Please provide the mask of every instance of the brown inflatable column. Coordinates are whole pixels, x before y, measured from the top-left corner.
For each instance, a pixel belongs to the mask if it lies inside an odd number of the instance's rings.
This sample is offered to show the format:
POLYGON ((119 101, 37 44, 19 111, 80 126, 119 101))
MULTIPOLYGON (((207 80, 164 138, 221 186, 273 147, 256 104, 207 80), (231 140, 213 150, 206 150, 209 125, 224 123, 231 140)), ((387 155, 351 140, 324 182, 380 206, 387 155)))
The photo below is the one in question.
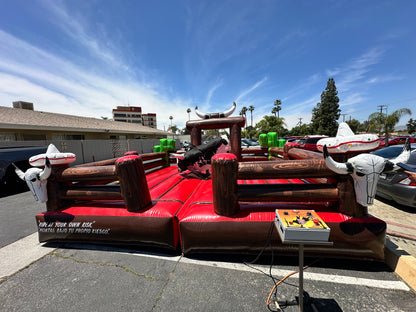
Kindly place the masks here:
POLYGON ((201 129, 195 126, 191 128, 191 144, 195 146, 201 145, 202 141, 202 134, 201 129))
POLYGON ((128 211, 133 212, 140 210, 151 204, 151 198, 147 182, 141 157, 137 155, 132 155, 130 156, 125 156, 118 159, 115 163, 117 175, 119 179, 121 190, 128 211))
POLYGON ((241 161, 241 126, 238 124, 233 124, 230 128, 230 136, 231 152, 237 156, 238 161, 241 161))
POLYGON ((356 197, 354 187, 354 183, 352 177, 349 175, 339 175, 338 180, 337 187, 339 191, 340 200, 339 207, 339 212, 340 212, 348 216, 357 217, 362 217, 368 214, 368 210, 367 207, 362 206, 356 202, 356 197))
POLYGON ((213 199, 214 210, 216 214, 224 216, 230 216, 239 211, 239 207, 237 199, 237 185, 238 163, 237 156, 231 153, 225 153, 223 154, 218 154, 213 156, 211 160, 212 177, 213 199))
POLYGON ((48 212, 60 211, 64 205, 62 200, 60 197, 60 193, 61 189, 65 188, 65 183, 66 182, 58 182, 56 178, 57 174, 68 168, 68 165, 61 165, 57 166, 52 166, 52 172, 50 176, 47 181, 47 190, 48 200, 46 203, 46 207, 48 212))

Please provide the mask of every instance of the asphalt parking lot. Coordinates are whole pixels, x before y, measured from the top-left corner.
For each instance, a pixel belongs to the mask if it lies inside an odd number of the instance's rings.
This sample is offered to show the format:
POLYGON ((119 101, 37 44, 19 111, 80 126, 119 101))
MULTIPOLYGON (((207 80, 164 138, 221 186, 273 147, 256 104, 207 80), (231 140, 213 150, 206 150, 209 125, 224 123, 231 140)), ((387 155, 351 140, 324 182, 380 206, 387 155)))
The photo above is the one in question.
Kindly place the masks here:
MULTIPOLYGON (((44 209, 44 205, 35 203, 30 192, 0 198, 0 304, 2 311, 235 311, 275 311, 274 301, 268 309, 266 300, 275 283, 286 275, 298 269, 298 257, 276 254, 263 256, 254 264, 246 264, 254 259, 256 255, 197 255, 186 257, 176 253, 152 248, 135 248, 81 244, 38 244, 34 216, 44 209)), ((304 280, 305 297, 313 304, 305 306, 304 311, 414 311, 416 292, 384 262, 364 260, 338 259, 321 259, 305 271, 304 280)), ((278 287, 276 299, 280 302, 283 311, 298 311, 296 300, 298 293, 298 275, 294 274, 278 287)), ((315 258, 305 257, 305 264, 313 262, 315 258)), ((394 236, 400 240, 405 240, 411 245, 413 240, 394 236)))

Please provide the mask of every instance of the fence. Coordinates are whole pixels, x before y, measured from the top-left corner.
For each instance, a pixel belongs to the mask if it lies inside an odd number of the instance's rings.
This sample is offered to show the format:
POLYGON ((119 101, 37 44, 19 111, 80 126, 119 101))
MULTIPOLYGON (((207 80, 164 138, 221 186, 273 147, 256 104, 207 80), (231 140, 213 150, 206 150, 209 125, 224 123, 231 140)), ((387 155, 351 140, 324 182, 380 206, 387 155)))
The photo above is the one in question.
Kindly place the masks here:
MULTIPOLYGON (((70 152, 75 154, 77 158, 74 164, 80 164, 104 160, 123 156, 127 151, 136 151, 140 154, 153 153, 153 147, 160 144, 159 139, 131 139, 127 140, 72 140, 30 141, 14 141, 0 142, 0 148, 7 148, 37 146, 46 146, 51 143, 55 145, 60 152, 70 152)), ((178 139, 176 142, 176 148, 180 149, 180 143, 178 139)))

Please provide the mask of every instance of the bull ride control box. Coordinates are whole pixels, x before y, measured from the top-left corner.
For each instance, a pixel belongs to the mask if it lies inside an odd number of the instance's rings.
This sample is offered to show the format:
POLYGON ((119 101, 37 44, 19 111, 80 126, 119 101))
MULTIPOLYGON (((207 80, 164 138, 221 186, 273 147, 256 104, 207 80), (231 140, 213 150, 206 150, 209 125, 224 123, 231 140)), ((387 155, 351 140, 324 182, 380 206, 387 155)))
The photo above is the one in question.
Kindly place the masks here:
POLYGON ((275 223, 277 229, 283 242, 286 241, 324 242, 328 242, 330 229, 320 217, 316 213, 314 210, 299 210, 281 209, 277 209, 275 223))

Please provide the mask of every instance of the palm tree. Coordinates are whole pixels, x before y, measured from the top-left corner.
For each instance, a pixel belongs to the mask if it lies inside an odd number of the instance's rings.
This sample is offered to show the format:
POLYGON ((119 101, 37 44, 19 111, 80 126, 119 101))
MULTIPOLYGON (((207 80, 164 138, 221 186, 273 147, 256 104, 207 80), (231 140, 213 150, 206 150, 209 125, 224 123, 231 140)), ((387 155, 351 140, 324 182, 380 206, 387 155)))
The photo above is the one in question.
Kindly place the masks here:
POLYGON ((272 115, 273 113, 276 117, 276 112, 277 114, 278 119, 279 117, 279 111, 281 110, 281 106, 280 105, 282 104, 281 100, 277 99, 278 100, 275 100, 273 109, 272 110, 272 115))
POLYGON ((172 124, 173 116, 169 116, 169 118, 171 122, 171 126, 169 127, 172 127, 172 124))
POLYGON ((169 130, 174 134, 176 134, 179 130, 177 126, 175 125, 171 125, 168 130, 169 130))
POLYGON ((188 117, 188 122, 190 120, 190 116, 191 110, 190 108, 187 109, 188 117))
POLYGON ((244 116, 246 119, 246 113, 248 109, 246 109, 248 108, 244 106, 244 108, 243 106, 239 114, 239 115, 244 116))
POLYGON ((246 113, 248 109, 246 109, 248 108, 244 106, 241 110, 239 114, 240 115, 246 117, 246 113))
POLYGON ((253 118, 252 111, 255 109, 254 106, 251 105, 248 109, 250 111, 251 115, 251 127, 253 127, 253 118))
POLYGON ((385 133, 385 138, 386 146, 388 146, 388 141, 389 133, 393 132, 394 128, 401 118, 405 115, 411 115, 411 110, 407 108, 404 108, 397 110, 389 115, 381 113, 383 112, 378 112, 372 113, 369 117, 369 127, 367 131, 378 130, 380 136, 383 129, 385 133))

